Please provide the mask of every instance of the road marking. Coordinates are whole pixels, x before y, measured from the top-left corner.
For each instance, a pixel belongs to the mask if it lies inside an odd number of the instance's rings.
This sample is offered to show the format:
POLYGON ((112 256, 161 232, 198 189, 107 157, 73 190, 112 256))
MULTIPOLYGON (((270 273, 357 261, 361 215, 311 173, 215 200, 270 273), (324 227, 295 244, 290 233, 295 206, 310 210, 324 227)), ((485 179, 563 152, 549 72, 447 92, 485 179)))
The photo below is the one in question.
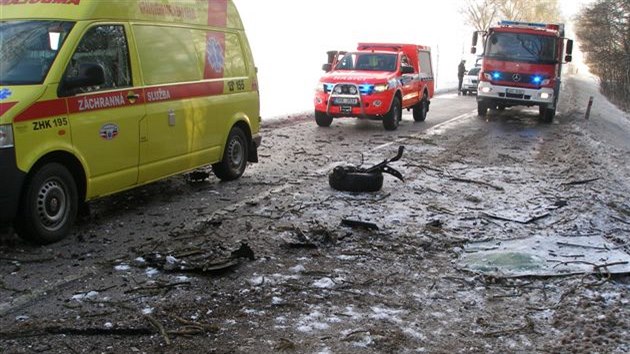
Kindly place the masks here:
POLYGON ((424 135, 429 135, 434 134, 434 131, 456 121, 474 116, 476 114, 476 110, 473 111, 459 115, 459 116, 452 118, 446 121, 433 126, 425 131, 421 133, 398 139, 394 141, 381 145, 369 150, 370 151, 376 151, 392 145, 397 144, 410 139, 411 138, 418 138, 424 135))
MULTIPOLYGON (((369 149, 368 152, 377 151, 386 147, 403 142, 412 138, 418 138, 424 135, 429 135, 434 134, 434 131, 456 121, 471 117, 477 114, 476 109, 467 113, 465 113, 438 124, 428 129, 424 132, 397 139, 397 140, 369 149)), ((314 172, 319 175, 321 175, 326 173, 336 167, 345 164, 342 162, 334 162, 314 172)))

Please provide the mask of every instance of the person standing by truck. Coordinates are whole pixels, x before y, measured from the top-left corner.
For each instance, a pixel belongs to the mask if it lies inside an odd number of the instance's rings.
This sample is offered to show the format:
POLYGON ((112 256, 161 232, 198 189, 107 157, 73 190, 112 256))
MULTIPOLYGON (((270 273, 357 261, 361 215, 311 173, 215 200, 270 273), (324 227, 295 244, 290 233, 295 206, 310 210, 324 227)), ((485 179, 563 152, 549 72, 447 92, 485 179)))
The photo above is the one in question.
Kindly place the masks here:
POLYGON ((458 94, 461 94, 461 92, 463 80, 464 75, 466 71, 465 66, 465 60, 461 60, 461 61, 458 66, 458 82, 459 80, 458 89, 458 94))

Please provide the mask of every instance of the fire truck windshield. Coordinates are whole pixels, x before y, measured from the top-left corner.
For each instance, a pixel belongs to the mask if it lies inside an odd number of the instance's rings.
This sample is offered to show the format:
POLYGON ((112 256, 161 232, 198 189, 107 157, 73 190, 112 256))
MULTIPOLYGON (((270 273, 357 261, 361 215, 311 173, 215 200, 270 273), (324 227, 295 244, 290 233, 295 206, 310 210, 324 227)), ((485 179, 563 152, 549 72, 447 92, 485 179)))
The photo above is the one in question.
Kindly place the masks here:
POLYGON ((375 53, 348 53, 338 63, 335 68, 337 70, 353 70, 376 71, 388 71, 392 72, 397 70, 397 54, 375 53))
POLYGON ((521 62, 526 62, 546 64, 550 64, 557 63, 557 42, 555 37, 531 34, 500 32, 494 32, 489 37, 486 45, 484 57, 501 60, 521 62))

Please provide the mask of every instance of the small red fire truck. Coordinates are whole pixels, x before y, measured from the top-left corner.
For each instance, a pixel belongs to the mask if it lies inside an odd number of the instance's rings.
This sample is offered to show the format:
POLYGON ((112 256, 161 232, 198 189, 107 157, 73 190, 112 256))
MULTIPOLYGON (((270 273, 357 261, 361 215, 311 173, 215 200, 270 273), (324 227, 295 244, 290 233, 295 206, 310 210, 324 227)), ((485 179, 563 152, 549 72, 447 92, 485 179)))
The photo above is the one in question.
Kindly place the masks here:
POLYGON ((413 110, 414 121, 425 121, 434 91, 433 73, 430 47, 410 44, 374 43, 359 43, 357 51, 351 52, 328 51, 328 62, 321 67, 326 73, 321 77, 316 89, 315 98, 315 120, 318 125, 324 127, 330 126, 334 118, 353 117, 382 120, 384 128, 388 130, 396 130, 402 117, 402 109, 413 110))
POLYGON ((475 54, 479 33, 483 35, 484 52, 479 79, 477 102, 479 116, 486 116, 488 109, 504 109, 511 106, 538 106, 541 120, 545 122, 551 122, 555 115, 561 83, 562 64, 571 62, 573 41, 564 37, 564 24, 549 24, 502 21, 485 32, 475 32, 473 36, 473 46, 471 52, 475 54))

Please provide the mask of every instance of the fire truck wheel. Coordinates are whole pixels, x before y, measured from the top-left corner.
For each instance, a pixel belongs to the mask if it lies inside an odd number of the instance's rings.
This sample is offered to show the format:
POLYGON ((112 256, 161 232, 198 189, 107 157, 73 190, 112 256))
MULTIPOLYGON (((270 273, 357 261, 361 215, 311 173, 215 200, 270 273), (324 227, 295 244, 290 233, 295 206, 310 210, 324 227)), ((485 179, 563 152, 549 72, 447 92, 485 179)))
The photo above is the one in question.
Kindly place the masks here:
POLYGON ((318 126, 323 127, 328 127, 332 124, 333 118, 325 113, 317 111, 315 111, 315 119, 318 126))
POLYGON ((395 97, 392 103, 391 107, 389 111, 383 118, 383 125, 386 130, 392 131, 397 129, 400 121, 402 117, 401 103, 399 98, 395 97))
POLYGON ((428 102, 426 98, 426 96, 424 96, 422 100, 413 108, 413 117, 416 122, 422 122, 426 120, 426 118, 428 110, 428 102))
POLYGON ((236 126, 231 130, 226 143, 222 161, 212 165, 212 171, 218 178, 224 181, 230 181, 240 178, 244 172, 247 164, 247 158, 249 155, 247 139, 246 135, 242 129, 236 126))
POLYGON ((382 187, 384 178, 382 173, 368 173, 355 171, 342 167, 336 167, 329 176, 329 185, 336 190, 350 192, 374 192, 379 191, 382 187))
POLYGON ((20 209, 16 220, 15 227, 18 234, 25 239, 40 244, 49 244, 60 240, 66 236, 73 225, 77 215, 78 207, 78 193, 74 178, 67 168, 58 163, 49 163, 37 170, 31 178, 22 197, 20 209))
POLYGON ((545 123, 552 123, 554 117, 556 112, 554 108, 548 108, 548 107, 543 105, 539 107, 539 112, 540 120, 545 123))
POLYGON ((479 102, 477 103, 478 107, 478 115, 482 117, 486 116, 488 110, 488 106, 483 102, 479 102))

